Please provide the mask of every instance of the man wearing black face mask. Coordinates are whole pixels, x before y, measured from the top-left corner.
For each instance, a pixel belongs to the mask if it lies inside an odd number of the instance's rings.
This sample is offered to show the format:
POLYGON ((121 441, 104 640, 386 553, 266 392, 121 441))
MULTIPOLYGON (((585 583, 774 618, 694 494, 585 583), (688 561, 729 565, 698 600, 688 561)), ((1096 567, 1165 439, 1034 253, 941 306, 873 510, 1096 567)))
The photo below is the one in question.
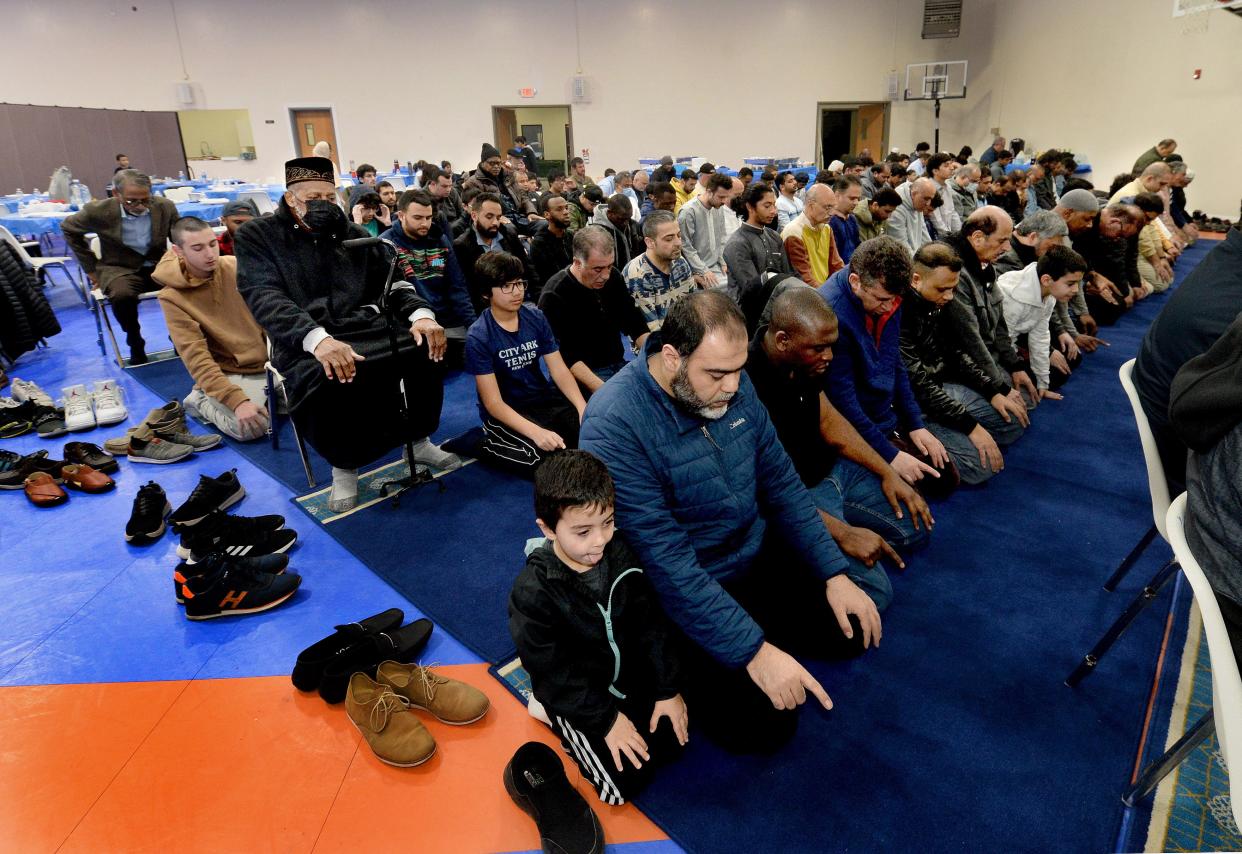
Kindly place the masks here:
POLYGON ((398 278, 387 303, 398 323, 408 327, 417 348, 394 355, 389 350, 384 322, 374 307, 381 303, 392 250, 383 244, 351 249, 343 246, 342 240, 369 236, 362 227, 349 223, 336 200, 332 163, 324 157, 291 159, 286 165, 286 193, 274 215, 252 220, 239 229, 235 239, 239 290, 272 344, 272 363, 284 375, 291 413, 301 433, 334 468, 330 508, 340 513, 357 503, 357 470, 408 440, 413 441, 415 462, 453 469, 461 462, 425 439, 438 426, 443 394, 440 362, 445 350, 445 336, 431 309, 412 284, 398 278), (410 416, 407 428, 399 414, 399 382, 404 381, 410 416))

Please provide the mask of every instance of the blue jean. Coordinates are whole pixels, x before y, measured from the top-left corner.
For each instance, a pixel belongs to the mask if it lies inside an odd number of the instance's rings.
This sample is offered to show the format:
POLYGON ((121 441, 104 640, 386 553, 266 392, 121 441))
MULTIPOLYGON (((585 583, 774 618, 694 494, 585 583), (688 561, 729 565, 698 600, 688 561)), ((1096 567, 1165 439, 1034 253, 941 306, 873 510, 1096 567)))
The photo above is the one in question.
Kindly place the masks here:
MULTIPOLYGON (((947 383, 942 386, 946 394, 963 405, 971 416, 986 429, 1000 448, 1004 449, 1022 436, 1024 429, 1016 419, 1006 422, 989 402, 976 392, 963 385, 947 383)), ((928 422, 927 427, 942 443, 957 467, 962 482, 975 485, 984 483, 995 473, 980 461, 978 449, 964 433, 934 422, 928 422)))
MULTIPOLYGON (((850 460, 841 458, 827 477, 809 490, 818 509, 853 526, 865 528, 879 534, 897 551, 906 552, 925 545, 929 535, 925 528, 915 529, 908 507, 903 509, 903 517, 898 519, 881 488, 879 478, 869 470, 850 460)), ((891 583, 881 561, 868 568, 860 559, 845 555, 850 567, 845 573, 872 598, 878 609, 884 610, 892 599, 891 583)))

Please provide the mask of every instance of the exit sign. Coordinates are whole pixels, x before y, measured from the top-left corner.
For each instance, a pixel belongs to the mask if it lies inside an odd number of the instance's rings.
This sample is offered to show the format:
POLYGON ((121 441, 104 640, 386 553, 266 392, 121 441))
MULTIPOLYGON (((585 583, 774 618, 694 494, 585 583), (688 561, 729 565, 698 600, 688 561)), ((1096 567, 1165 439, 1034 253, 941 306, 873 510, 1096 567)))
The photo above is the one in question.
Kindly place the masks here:
POLYGON ((533 98, 536 94, 536 89, 532 87, 519 88, 518 93, 521 98, 533 98))

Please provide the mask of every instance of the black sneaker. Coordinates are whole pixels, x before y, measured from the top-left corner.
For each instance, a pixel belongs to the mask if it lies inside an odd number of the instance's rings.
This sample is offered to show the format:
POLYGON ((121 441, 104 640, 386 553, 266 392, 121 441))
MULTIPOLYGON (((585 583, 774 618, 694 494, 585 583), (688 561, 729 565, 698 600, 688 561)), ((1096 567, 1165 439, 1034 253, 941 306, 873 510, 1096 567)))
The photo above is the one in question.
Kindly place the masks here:
POLYGON ((245 496, 246 492, 236 476, 236 468, 213 478, 206 475, 200 475, 200 481, 185 502, 174 511, 170 519, 173 524, 183 527, 196 525, 213 512, 225 509, 235 504, 245 496))
MULTIPOLYGON (((185 603, 182 587, 192 577, 214 573, 223 561, 229 559, 224 554, 209 555, 204 561, 196 564, 179 563, 173 574, 175 599, 180 605, 185 603)), ((282 554, 236 559, 239 564, 246 568, 273 575, 283 574, 289 563, 289 556, 282 554)))
POLYGON ((569 781, 560 758, 552 748, 540 742, 528 742, 520 746, 503 771, 505 789, 515 803, 535 821, 540 835, 543 851, 580 852, 584 854, 602 854, 605 844, 602 826, 592 809, 569 781))
POLYGON ((390 631, 399 628, 404 618, 403 612, 395 607, 381 613, 353 623, 336 626, 333 634, 311 645, 299 654, 292 675, 292 682, 298 690, 310 692, 319 689, 326 668, 336 656, 341 655, 373 633, 390 631))
POLYGON ((125 528, 125 541, 142 545, 152 542, 162 537, 166 528, 165 517, 171 512, 172 508, 162 487, 152 481, 141 487, 135 497, 131 516, 125 528))
MULTIPOLYGON (((229 516, 221 510, 210 514, 197 524, 183 530, 177 555, 191 563, 197 563, 207 554, 219 552, 236 557, 249 557, 284 553, 297 541, 297 532, 283 528, 284 518, 277 515, 250 518, 229 516)), ((175 526, 175 530, 182 531, 181 527, 175 526)))
POLYGON ((25 479, 30 475, 37 472, 45 472, 51 475, 56 483, 61 483, 63 479, 62 471, 65 461, 48 458, 47 450, 40 450, 22 457, 7 470, 0 472, 0 489, 11 490, 24 489, 25 479))
POLYGON ((33 428, 34 406, 30 401, 20 402, 7 398, 0 398, 0 438, 13 438, 29 432, 33 428))
POLYGON ((219 560, 214 572, 188 577, 181 590, 187 619, 202 620, 225 616, 257 613, 276 607, 293 596, 301 582, 301 577, 294 573, 268 574, 243 561, 225 557, 219 560))
POLYGON ((119 470, 119 465, 115 457, 95 444, 83 442, 70 442, 65 444, 63 451, 64 458, 68 462, 88 465, 100 472, 111 473, 119 470))
POLYGON ((39 437, 45 439, 58 437, 67 433, 64 414, 62 409, 35 404, 32 425, 39 437))
POLYGON ((319 694, 327 703, 338 703, 345 699, 350 678, 355 673, 362 672, 374 679, 380 664, 385 661, 397 661, 401 663, 413 663, 426 645, 434 627, 430 619, 422 618, 400 628, 368 634, 356 644, 350 646, 326 664, 319 686, 319 694))

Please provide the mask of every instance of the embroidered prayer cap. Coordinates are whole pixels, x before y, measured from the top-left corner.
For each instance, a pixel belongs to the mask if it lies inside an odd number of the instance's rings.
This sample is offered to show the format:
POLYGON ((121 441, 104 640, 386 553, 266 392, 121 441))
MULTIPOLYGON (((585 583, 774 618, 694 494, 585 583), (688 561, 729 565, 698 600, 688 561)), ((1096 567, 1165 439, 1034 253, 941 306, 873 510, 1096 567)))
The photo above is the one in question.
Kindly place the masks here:
POLYGON ((285 181, 287 188, 305 181, 323 181, 331 184, 335 183, 333 163, 328 158, 316 157, 302 157, 287 161, 285 165, 285 181))

